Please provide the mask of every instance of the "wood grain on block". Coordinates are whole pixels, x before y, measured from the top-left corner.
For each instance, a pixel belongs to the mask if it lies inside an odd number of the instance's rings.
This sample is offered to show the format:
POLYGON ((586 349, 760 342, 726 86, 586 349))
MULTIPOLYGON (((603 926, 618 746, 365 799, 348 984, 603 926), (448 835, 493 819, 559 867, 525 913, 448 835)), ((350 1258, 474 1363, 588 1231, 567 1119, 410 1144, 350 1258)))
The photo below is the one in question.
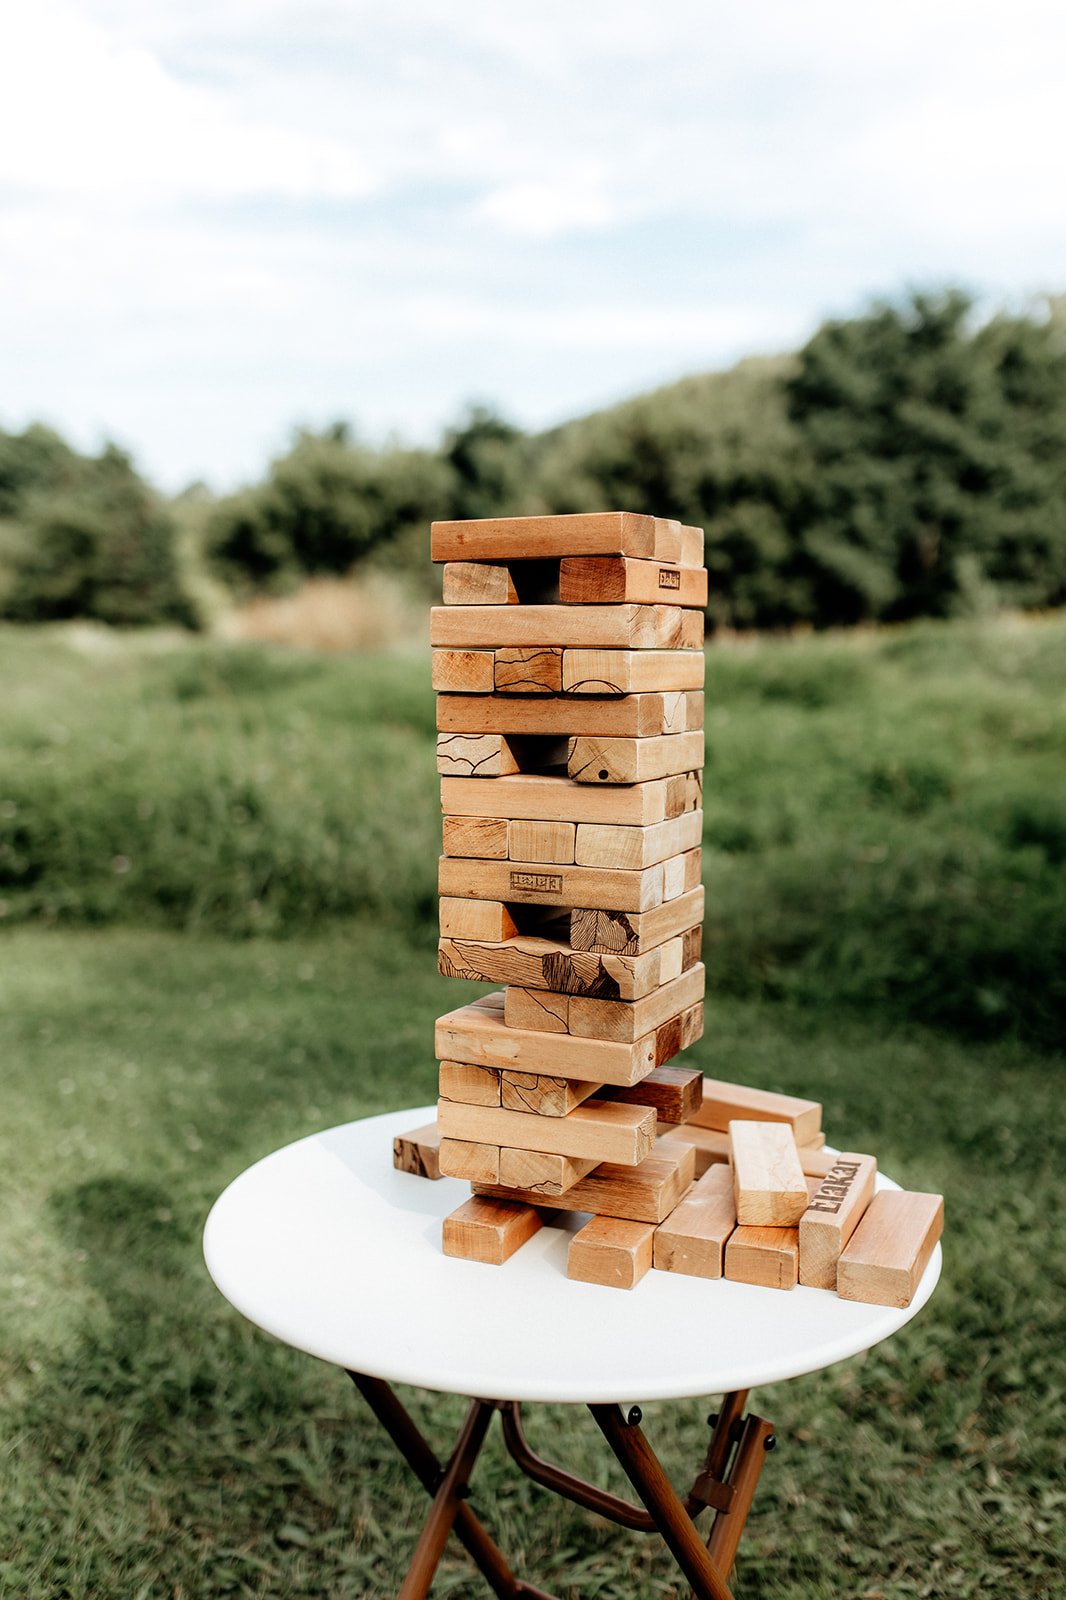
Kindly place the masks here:
POLYGON ((503 561, 557 559, 572 555, 625 555, 667 561, 679 561, 682 547, 681 525, 675 521, 627 512, 598 513, 440 521, 431 525, 431 556, 433 561, 474 560, 503 561))
POLYGON ((460 1062, 441 1061, 439 1065, 439 1094, 441 1098, 463 1102, 498 1106, 502 1104, 502 1095, 500 1074, 497 1070, 460 1062))
POLYGON ((442 1247, 445 1255, 500 1266, 542 1226, 541 1218, 533 1207, 511 1201, 473 1196, 443 1220, 442 1247))
POLYGON ((441 1175, 466 1181, 493 1184, 499 1182, 500 1152, 498 1146, 467 1141, 444 1135, 441 1139, 439 1158, 441 1175))
POLYGON ((689 811, 662 823, 641 827, 586 823, 576 824, 575 860, 578 865, 619 868, 635 870, 663 861, 698 847, 702 839, 703 811, 689 811))
POLYGON ((943 1228, 944 1204, 941 1195, 885 1189, 875 1194, 838 1260, 836 1291, 843 1299, 903 1308, 911 1302, 943 1228))
POLYGON ((507 1191, 518 1191, 518 1199, 526 1192, 536 1195, 538 1205, 562 1201, 565 1209, 570 1207, 569 1195, 580 1182, 598 1166, 595 1160, 573 1158, 556 1154, 503 1147, 500 1153, 500 1187, 507 1191))
POLYGON ((587 1039, 564 1034, 507 1027, 502 1017, 472 1003, 439 1018, 435 1026, 436 1058, 469 1061, 476 1064, 625 1086, 638 1081, 656 1066, 654 1035, 631 1044, 587 1039))
POLYGON ((445 1101, 438 1102, 438 1123, 443 1138, 455 1138, 599 1161, 611 1161, 634 1166, 652 1152, 656 1136, 655 1113, 645 1108, 612 1103, 591 1098, 562 1118, 445 1101))
POLYGON ((702 731, 643 738, 622 738, 581 735, 570 738, 567 766, 568 776, 577 783, 634 784, 684 772, 704 765, 704 736, 702 731))
POLYGON ((493 899, 512 904, 557 905, 562 907, 619 908, 623 911, 642 912, 663 903, 663 863, 635 871, 513 860, 500 861, 444 856, 439 859, 439 893, 446 897, 493 899))
POLYGON ((492 693, 494 686, 494 657, 492 651, 436 649, 432 651, 432 688, 439 693, 492 693))
POLYGON ((656 1268, 692 1276, 716 1279, 723 1277, 725 1244, 738 1224, 730 1170, 721 1164, 710 1168, 692 1187, 658 1229, 655 1236, 653 1263, 656 1268))
POLYGON ((706 660, 703 651, 661 650, 612 650, 573 647, 562 653, 562 692, 575 695, 625 695, 648 692, 700 691, 704 684, 706 660))
POLYGON ((589 607, 520 604, 512 606, 443 606, 431 608, 430 644, 450 648, 583 647, 685 649, 700 648, 703 643, 703 612, 670 605, 644 605, 630 604, 589 607))
POLYGON ((498 648, 494 653, 493 686, 497 694, 514 695, 548 695, 561 693, 563 650, 537 647, 498 648))
POLYGON ((704 1031, 704 1006, 701 1001, 663 1024, 656 1031, 654 1037, 654 1049, 656 1065, 661 1065, 700 1039, 704 1031))
POLYGON ((477 817, 456 817, 444 816, 442 823, 442 839, 444 853, 449 856, 470 857, 488 859, 507 859, 509 823, 504 819, 477 817))
POLYGON ((686 931, 680 936, 681 942, 681 970, 686 970, 701 959, 703 934, 702 923, 686 931))
POLYGON ((512 859, 528 862, 544 862, 571 865, 575 862, 577 824, 569 822, 520 820, 516 819, 507 824, 507 851, 512 859))
MULTIPOLYGON (((730 1159, 730 1145, 728 1133, 699 1126, 698 1121, 694 1118, 683 1126, 669 1129, 669 1136, 693 1145, 696 1158, 697 1174, 702 1175, 712 1164, 721 1163, 729 1164, 730 1159)), ((797 1149, 804 1175, 821 1178, 827 1174, 836 1158, 819 1149, 803 1146, 797 1149)))
POLYGON ((510 1027, 536 1029, 563 1034, 569 1033, 568 1020, 570 999, 568 995, 550 991, 509 986, 506 991, 504 1014, 506 1023, 510 1027))
POLYGON ((639 1001, 630 1002, 570 997, 567 1030, 570 1034, 593 1038, 627 1041, 642 1037, 698 1003, 705 990, 705 968, 700 963, 639 1001))
POLYGON ((691 566, 704 566, 705 537, 703 528, 683 524, 680 530, 680 554, 679 559, 682 565, 691 566))
POLYGON ((808 1144, 821 1127, 822 1109, 820 1103, 711 1078, 705 1078, 703 1086, 703 1102, 695 1120, 700 1125, 725 1131, 732 1120, 780 1122, 790 1126, 798 1145, 808 1144))
POLYGON ((571 1237, 567 1261, 567 1278, 613 1288, 632 1289, 651 1267, 655 1229, 652 1224, 605 1216, 595 1216, 571 1237))
POLYGON ((700 848, 696 847, 669 858, 662 863, 663 871, 663 901, 673 900, 696 888, 701 880, 702 852, 700 848))
POLYGON ((439 902, 439 925, 442 938, 451 939, 500 942, 507 941, 516 934, 515 925, 505 903, 498 901, 442 896, 439 902))
POLYGON ((792 1289, 798 1282, 798 1231, 795 1227, 737 1226, 725 1244, 724 1275, 727 1280, 778 1289, 792 1289))
POLYGON ((438 730, 468 734, 497 733, 514 738, 521 736, 560 736, 649 737, 700 731, 703 726, 702 694, 672 692, 629 695, 621 698, 591 698, 510 694, 440 695, 435 706, 438 730))
POLYGON ((638 1000, 661 984, 680 974, 684 940, 675 939, 641 956, 595 955, 572 950, 565 943, 545 937, 519 936, 499 943, 441 939, 438 950, 438 969, 446 976, 609 999, 638 1000))
POLYGON ((501 1104, 505 1109, 524 1111, 539 1115, 557 1117, 566 1116, 576 1107, 600 1091, 600 1085, 543 1074, 504 1072, 501 1076, 502 1083, 501 1104))
POLYGON ((505 738, 498 734, 472 735, 442 732, 437 738, 437 771, 444 775, 485 778, 501 776, 518 771, 518 763, 505 738))
POLYGON ((792 1130, 786 1124, 735 1120, 729 1123, 730 1157, 733 1169, 738 1221, 743 1226, 796 1226, 807 1207, 808 1193, 792 1130))
POLYGON ((442 596, 445 605, 490 605, 517 604, 519 598, 507 565, 463 561, 446 563, 444 567, 442 596))
POLYGON ((588 822, 641 827, 670 819, 702 805, 702 782, 699 773, 687 773, 648 783, 609 789, 599 789, 574 783, 566 777, 524 773, 503 777, 489 787, 475 779, 443 777, 440 786, 442 811, 446 814, 476 815, 519 819, 588 822))
POLYGON ((561 559, 558 599, 565 604, 596 604, 634 602, 648 604, 668 602, 686 607, 705 607, 707 603, 708 583, 706 570, 702 566, 695 568, 629 557, 601 556, 578 556, 561 559))
POLYGON ((805 1286, 829 1289, 835 1289, 839 1256, 853 1233, 873 1196, 877 1165, 875 1158, 861 1154, 844 1153, 836 1156, 833 1167, 823 1180, 814 1180, 817 1186, 799 1223, 799 1282, 805 1286))
POLYGON ((572 948, 595 953, 641 954, 683 934, 689 928, 702 921, 704 910, 704 888, 700 886, 687 894, 643 913, 591 908, 576 908, 570 914, 570 943, 572 948))
MULTIPOLYGON (((592 1167, 562 1190, 556 1186, 546 1187, 543 1181, 510 1186, 515 1192, 514 1197, 542 1206, 657 1223, 669 1216, 692 1182, 694 1168, 690 1146, 671 1147, 667 1140, 659 1140, 652 1155, 636 1166, 602 1163, 592 1167)), ((531 1152, 525 1162, 506 1165, 507 1151, 501 1152, 501 1186, 505 1171, 531 1173, 530 1162, 536 1159, 531 1152)), ((501 1189, 478 1185, 478 1192, 497 1194, 501 1189)))
POLYGON ((654 1109, 659 1124, 678 1124, 686 1122, 699 1102, 701 1075, 698 1069, 687 1069, 661 1065, 647 1075, 640 1083, 626 1088, 601 1088, 602 1098, 649 1106, 654 1109))
POLYGON ((436 1121, 394 1137, 393 1144, 393 1165, 397 1170, 434 1181, 441 1176, 439 1161, 440 1136, 436 1121))

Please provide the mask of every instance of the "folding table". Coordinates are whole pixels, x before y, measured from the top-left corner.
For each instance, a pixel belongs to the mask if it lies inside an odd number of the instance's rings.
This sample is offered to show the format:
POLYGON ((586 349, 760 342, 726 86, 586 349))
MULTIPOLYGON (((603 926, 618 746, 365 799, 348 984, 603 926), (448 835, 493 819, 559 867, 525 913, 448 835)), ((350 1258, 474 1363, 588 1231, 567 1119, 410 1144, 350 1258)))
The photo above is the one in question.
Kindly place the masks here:
POLYGON ((921 1309, 936 1285, 942 1260, 938 1245, 909 1308, 899 1310, 847 1302, 826 1291, 803 1288, 781 1291, 653 1271, 631 1292, 567 1280, 566 1255, 572 1224, 558 1213, 501 1268, 443 1257, 440 1246, 441 1221, 470 1191, 455 1180, 428 1181, 392 1169, 392 1137, 434 1117, 430 1106, 357 1121, 299 1140, 259 1161, 235 1179, 214 1204, 204 1232, 205 1259, 219 1291, 250 1321, 285 1343, 346 1370, 429 1494, 432 1504, 399 1597, 404 1600, 426 1596, 451 1530, 462 1541, 497 1597, 551 1598, 518 1577, 466 1500, 471 1472, 494 1413, 500 1413, 506 1446, 521 1471, 545 1488, 632 1530, 660 1533, 699 1600, 730 1600, 729 1573, 763 1462, 774 1443, 772 1423, 744 1412, 748 1390, 826 1367, 890 1337, 921 1309), (639 1497, 639 1505, 589 1484, 532 1452, 521 1427, 521 1402, 571 1402, 587 1405, 639 1497), (642 1431, 639 1402, 720 1394, 706 1456, 687 1496, 675 1492, 642 1431), (445 1462, 438 1459, 390 1387, 404 1383, 473 1399, 456 1444, 445 1462), (707 1509, 715 1514, 708 1536, 700 1533, 696 1519, 707 1509))

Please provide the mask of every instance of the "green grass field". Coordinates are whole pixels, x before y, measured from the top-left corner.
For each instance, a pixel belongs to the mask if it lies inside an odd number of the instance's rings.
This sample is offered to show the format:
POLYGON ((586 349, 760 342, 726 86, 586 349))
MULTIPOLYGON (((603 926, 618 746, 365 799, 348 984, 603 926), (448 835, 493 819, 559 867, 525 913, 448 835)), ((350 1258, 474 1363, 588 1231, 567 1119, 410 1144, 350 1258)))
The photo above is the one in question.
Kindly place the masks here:
MULTIPOLYGON (((243 1325, 206 1279, 198 1242, 205 1213, 221 1186, 259 1154, 315 1128, 433 1097, 432 1019, 465 993, 434 973, 433 882, 437 836, 428 676, 422 655, 333 660, 148 637, 117 644, 91 636, 0 631, 0 911, 1 1194, 0 1361, 0 1596, 52 1600, 392 1594, 423 1502, 342 1376, 243 1325)), ((737 1568, 737 1593, 781 1600, 1060 1595, 1064 1418, 1061 1097, 1066 835, 1066 624, 977 624, 716 648, 710 655, 706 882, 711 986, 707 1033, 690 1058, 709 1071, 823 1099, 830 1138, 875 1152, 901 1182, 946 1193, 945 1279, 925 1312, 889 1345, 823 1373, 756 1394, 782 1441, 764 1475, 737 1568)), ((514 1473, 496 1444, 479 1464, 473 1500, 526 1575, 570 1597, 675 1596, 674 1569, 655 1544, 553 1503, 514 1473)), ((621 1489, 590 1422, 575 1411, 532 1407, 529 1432, 549 1452, 621 1489)), ((648 1406, 648 1433, 681 1478, 700 1452, 706 1403, 648 1406)), ((449 1438, 459 1415, 454 1400, 408 1395, 432 1437, 449 1438)), ((456 1548, 434 1593, 483 1592, 456 1548)))

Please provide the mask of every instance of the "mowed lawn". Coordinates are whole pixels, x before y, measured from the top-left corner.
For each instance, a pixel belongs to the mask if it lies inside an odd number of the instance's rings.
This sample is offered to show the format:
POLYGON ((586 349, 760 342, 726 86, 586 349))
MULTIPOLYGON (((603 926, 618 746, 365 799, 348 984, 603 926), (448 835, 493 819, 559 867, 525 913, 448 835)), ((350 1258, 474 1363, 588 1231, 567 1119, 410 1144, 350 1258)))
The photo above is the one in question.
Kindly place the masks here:
MULTIPOLYGON (((209 1204, 229 1179, 264 1152, 320 1127, 434 1097, 433 1018, 474 990, 437 977, 431 912, 436 833, 429 680, 422 656, 331 661, 205 644, 0 632, 0 712, 0 1064, 2 1069, 0 1275, 0 1595, 16 1597, 372 1596, 394 1593, 424 1501, 342 1376, 244 1325, 207 1280, 198 1241, 209 1204)), ((945 1278, 927 1309, 890 1344, 827 1371, 755 1394, 781 1440, 764 1473, 735 1578, 738 1594, 765 1597, 1039 1596, 1060 1594, 1064 1415, 1061 1055, 1066 797, 1066 627, 1010 621, 716 648, 709 656, 707 837, 709 1003, 706 1036, 687 1058, 707 1071, 822 1099, 831 1140, 874 1153, 901 1183, 946 1194, 945 1278)), ((524 1574, 566 1596, 679 1595, 661 1548, 548 1498, 517 1475, 496 1443, 478 1466, 473 1500, 524 1574)), ((530 1407, 529 1433, 545 1451, 621 1490, 592 1422, 575 1409, 530 1407)), ((647 1430, 680 1480, 702 1455, 707 1401, 646 1407, 647 1430)), ((453 1399, 410 1393, 428 1432, 443 1445, 461 1414, 453 1399)), ((456 1546, 434 1593, 484 1593, 456 1546)))

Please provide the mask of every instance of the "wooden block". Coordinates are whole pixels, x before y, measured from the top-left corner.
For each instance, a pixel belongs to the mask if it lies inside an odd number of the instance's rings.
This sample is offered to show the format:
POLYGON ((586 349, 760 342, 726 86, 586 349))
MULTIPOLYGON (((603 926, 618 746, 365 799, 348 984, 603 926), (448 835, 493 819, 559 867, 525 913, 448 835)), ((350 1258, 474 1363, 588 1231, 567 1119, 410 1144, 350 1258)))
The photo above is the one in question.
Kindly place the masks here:
POLYGON ((461 1062, 442 1061, 439 1066, 439 1094, 441 1098, 462 1102, 498 1106, 502 1104, 502 1094, 500 1073, 494 1069, 461 1062))
POLYGON ((570 1207, 569 1194, 598 1166, 594 1160, 573 1158, 550 1153, 529 1151, 504 1147, 500 1153, 500 1188, 505 1191, 517 1191, 518 1198, 527 1193, 536 1195, 537 1205, 550 1205, 558 1201, 566 1208, 570 1207))
POLYGON ((612 1103, 591 1098, 564 1117, 549 1117, 523 1112, 444 1101, 438 1101, 438 1123, 443 1138, 454 1138, 598 1161, 611 1161, 634 1166, 652 1152, 656 1135, 655 1114, 646 1108, 612 1103))
POLYGON ((629 1041, 642 1037, 698 1003, 705 990, 705 968, 701 963, 639 1001, 630 1002, 570 997, 566 1032, 590 1038, 629 1041))
POLYGON ((676 939, 640 956, 595 955, 573 950, 563 942, 546 937, 520 936, 496 943, 442 938, 438 950, 438 969, 445 976, 610 999, 637 1000, 680 973, 682 939, 676 939))
POLYGON ((516 927, 504 902, 443 896, 439 902, 439 928, 443 938, 464 940, 507 941, 516 934, 516 927))
POLYGON ((596 1084, 541 1074, 503 1072, 501 1076, 502 1097, 500 1102, 504 1109, 524 1111, 539 1115, 557 1117, 567 1116, 577 1106, 598 1093, 602 1086, 596 1084))
POLYGON ((808 1204, 807 1187, 791 1129, 784 1124, 734 1120, 729 1123, 730 1157, 733 1169, 738 1221, 741 1226, 793 1227, 797 1225, 808 1204))
POLYGON ((450 562, 444 565, 443 582, 443 600, 445 605, 489 605, 518 604, 518 596, 508 567, 503 564, 490 564, 478 562, 450 562))
POLYGON ((737 1226, 725 1244, 725 1279, 769 1288, 790 1289, 798 1283, 798 1232, 797 1228, 760 1226, 737 1226))
POLYGON ((431 555, 434 562, 461 560, 513 561, 517 560, 558 559, 572 555, 625 555, 667 561, 679 560, 681 549, 681 525, 674 521, 625 512, 439 521, 431 525, 431 555))
POLYGON ((562 687, 562 650, 536 647, 497 649, 494 654, 493 686, 498 694, 558 694, 562 687))
POLYGON ((696 888, 701 880, 702 850, 697 846, 663 861, 663 901, 670 901, 696 888))
POLYGON ((873 1197, 877 1164, 874 1157, 848 1153, 838 1155, 830 1172, 823 1180, 813 1180, 817 1185, 799 1224, 799 1282, 806 1286, 831 1289, 836 1288, 837 1264, 840 1255, 873 1197))
POLYGON ((651 1268, 655 1228, 652 1224, 604 1216, 595 1216, 570 1239, 567 1262, 567 1278, 613 1288, 632 1289, 651 1268))
POLYGON ((613 650, 572 647, 562 652, 562 692, 575 695, 626 695, 638 693, 694 691, 702 689, 705 677, 706 658, 702 651, 613 650))
POLYGON ((722 1278, 725 1245, 737 1225, 736 1210, 730 1171, 726 1166, 712 1166, 683 1198, 673 1212, 657 1229, 654 1243, 653 1264, 657 1269, 712 1279, 722 1278))
POLYGON ((494 686, 494 660, 492 651, 433 649, 432 654, 432 688, 439 693, 492 693, 494 686))
POLYGON ((504 1014, 507 1026, 517 1028, 536 1029, 563 1034, 570 1032, 568 1025, 569 996, 549 991, 509 986, 506 991, 504 1014))
POLYGON ((702 952, 702 938, 703 934, 702 923, 686 931, 680 936, 681 950, 681 970, 686 970, 700 960, 702 952))
POLYGON ((519 771, 518 763, 507 741, 499 734, 472 735, 452 733, 440 733, 437 740, 437 771, 445 775, 486 778, 500 776, 519 771))
POLYGON ((686 1122, 699 1102, 701 1079, 700 1070, 661 1066, 655 1069, 638 1084, 625 1088, 601 1087, 600 1093, 603 1098, 648 1106, 654 1109, 658 1124, 677 1124, 686 1122))
POLYGON ((574 861, 579 865, 635 870, 663 861, 699 847, 702 838, 703 814, 701 809, 686 812, 670 820, 644 827, 635 827, 586 823, 576 824, 574 861))
POLYGON ((468 734, 498 733, 508 736, 590 736, 647 738, 703 730, 703 696, 678 692, 637 694, 611 698, 569 697, 506 692, 501 694, 443 695, 436 702, 437 727, 440 731, 468 734))
POLYGON ((495 1016, 474 1004, 458 1009, 438 1019, 435 1029, 436 1058, 468 1061, 476 1064, 624 1086, 634 1083, 656 1066, 654 1035, 631 1044, 586 1039, 569 1035, 506 1027, 502 1016, 495 1016))
POLYGON ((439 893, 446 897, 493 899, 513 904, 558 905, 562 907, 614 908, 638 913, 662 904, 663 865, 659 864, 634 872, 517 860, 499 861, 443 856, 439 860, 439 893))
POLYGON ((625 784, 645 782, 702 766, 704 758, 704 735, 698 732, 643 738, 621 738, 580 735, 570 739, 567 763, 567 774, 574 782, 625 784))
POLYGON ((565 777, 526 773, 501 778, 490 787, 475 779, 444 777, 440 783, 442 810, 445 814, 477 815, 519 819, 588 822, 640 827, 668 820, 690 810, 698 810, 702 802, 702 785, 699 774, 689 773, 638 785, 599 789, 574 783, 565 777))
POLYGON ((667 605, 621 605, 586 607, 520 604, 512 606, 443 606, 431 608, 430 644, 449 648, 578 647, 629 649, 695 649, 703 644, 703 612, 667 605))
POLYGON ((707 574, 702 565, 696 568, 619 556, 574 556, 561 559, 558 599, 565 604, 595 604, 632 602, 650 604, 667 602, 686 607, 706 607, 708 592, 707 574))
POLYGON ((704 566, 705 537, 703 529, 695 526, 682 525, 680 531, 680 563, 685 566, 704 566))
POLYGON ((396 1169, 419 1177, 435 1180, 441 1176, 439 1164, 439 1151, 441 1140, 437 1124, 434 1122, 394 1137, 393 1143, 393 1164, 396 1169))
MULTIPOLYGON (((670 1137, 691 1144, 695 1150, 697 1174, 701 1175, 710 1165, 718 1163, 730 1163, 730 1145, 728 1132, 700 1127, 696 1116, 684 1125, 669 1130, 670 1137)), ((821 1178, 831 1170, 836 1157, 827 1155, 823 1150, 800 1145, 797 1150, 804 1174, 821 1178)))
POLYGON ((442 829, 444 854, 451 856, 497 859, 507 859, 509 823, 505 820, 477 817, 454 817, 444 816, 442 829))
POLYGON ((643 913, 630 913, 619 910, 580 908, 572 910, 570 922, 570 943, 572 948, 597 953, 640 954, 680 935, 693 925, 702 921, 704 908, 704 890, 701 886, 682 896, 643 913))
POLYGON ((711 1078, 704 1078, 702 1104, 694 1120, 700 1125, 725 1131, 732 1120, 783 1122, 792 1129, 797 1145, 809 1144, 821 1128, 822 1109, 820 1103, 711 1078))
MULTIPOLYGON (((563 1189, 531 1181, 533 1155, 524 1162, 508 1163, 508 1151, 501 1152, 501 1186, 507 1173, 524 1173, 527 1183, 510 1186, 516 1190, 515 1197, 542 1206, 657 1223, 668 1217, 683 1194, 689 1189, 695 1171, 691 1146, 672 1146, 667 1139, 659 1139, 652 1154, 633 1168, 609 1162, 596 1165, 563 1189)), ((500 1188, 478 1186, 478 1193, 500 1194, 500 1188)))
POLYGON ((442 1221, 442 1247, 445 1255, 500 1266, 542 1226, 541 1219, 534 1207, 509 1201, 473 1196, 442 1221))
POLYGON ((574 865, 577 825, 571 822, 515 820, 508 824, 507 847, 511 859, 528 862, 543 862, 574 865))
POLYGON ((499 1177, 500 1155, 499 1147, 443 1136, 441 1140, 439 1160, 441 1175, 466 1181, 493 1184, 498 1183, 499 1177))
POLYGON ((655 1053, 656 1065, 663 1064, 701 1038, 704 1030, 704 1007, 702 1001, 661 1025, 655 1032, 655 1053))
POLYGON ((941 1195, 883 1189, 876 1193, 840 1256, 837 1267, 837 1293, 844 1299, 901 1308, 910 1305, 943 1228, 944 1203, 941 1195))

